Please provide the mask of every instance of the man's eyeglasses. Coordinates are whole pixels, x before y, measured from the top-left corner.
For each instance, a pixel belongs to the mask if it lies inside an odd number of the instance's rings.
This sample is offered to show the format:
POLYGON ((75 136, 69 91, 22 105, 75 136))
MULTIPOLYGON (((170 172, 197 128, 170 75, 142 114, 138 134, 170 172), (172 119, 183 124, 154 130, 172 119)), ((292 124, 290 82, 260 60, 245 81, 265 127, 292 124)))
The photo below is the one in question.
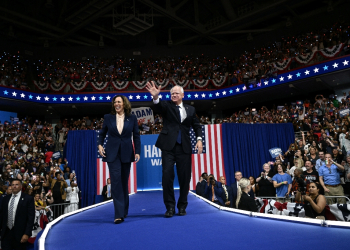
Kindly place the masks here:
POLYGON ((331 168, 327 169, 329 170, 329 174, 331 174, 331 168))

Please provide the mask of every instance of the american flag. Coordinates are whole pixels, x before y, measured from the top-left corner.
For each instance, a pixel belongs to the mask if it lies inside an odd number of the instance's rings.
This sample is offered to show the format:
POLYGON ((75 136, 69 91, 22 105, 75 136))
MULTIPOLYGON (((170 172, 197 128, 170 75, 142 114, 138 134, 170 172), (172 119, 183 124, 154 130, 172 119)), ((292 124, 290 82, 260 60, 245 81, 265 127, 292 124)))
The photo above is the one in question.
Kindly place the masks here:
MULTIPOLYGON (((103 186, 107 185, 106 184, 106 179, 110 177, 109 172, 108 165, 107 163, 102 161, 102 156, 100 155, 98 149, 97 152, 97 194, 100 196, 103 189, 103 186)), ((129 193, 136 193, 137 191, 137 180, 136 169, 136 165, 135 163, 131 163, 131 167, 130 172, 129 181, 128 183, 129 193)), ((104 148, 106 144, 108 139, 108 134, 107 134, 103 144, 104 148)), ((98 129, 96 133, 98 139, 99 135, 100 131, 98 129)))
POLYGON ((217 181, 222 175, 226 179, 224 166, 224 162, 222 140, 222 128, 221 124, 217 124, 213 125, 202 125, 202 134, 203 150, 202 154, 197 154, 195 147, 197 141, 196 136, 192 128, 190 131, 192 150, 192 173, 190 185, 190 190, 195 190, 197 182, 198 182, 202 173, 205 172, 209 174, 213 174, 217 181))

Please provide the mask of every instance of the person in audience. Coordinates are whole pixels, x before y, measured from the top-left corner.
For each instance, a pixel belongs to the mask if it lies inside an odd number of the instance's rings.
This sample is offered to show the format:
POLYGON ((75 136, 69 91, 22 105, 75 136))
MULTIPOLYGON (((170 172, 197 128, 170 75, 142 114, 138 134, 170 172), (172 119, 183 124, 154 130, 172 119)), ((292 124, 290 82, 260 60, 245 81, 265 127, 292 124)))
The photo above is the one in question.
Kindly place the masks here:
POLYGON ((208 199, 209 198, 205 196, 205 187, 207 184, 208 175, 205 171, 204 174, 203 172, 200 178, 200 181, 197 183, 196 188, 196 194, 197 194, 208 199))
POLYGON ((320 151, 318 157, 319 155, 319 159, 315 161, 317 162, 316 163, 315 168, 317 172, 321 166, 325 164, 324 152, 322 151, 320 151))
POLYGON ((315 165, 317 160, 319 159, 317 153, 317 149, 315 147, 311 146, 309 150, 309 153, 305 155, 307 156, 304 157, 304 162, 308 160, 312 161, 313 165, 315 165))
POLYGON ((0 196, 0 206, 1 208, 1 203, 4 197, 9 196, 7 195, 12 195, 12 188, 10 184, 6 189, 5 193, 0 196))
POLYGON ((292 182, 292 186, 291 190, 294 194, 295 198, 295 201, 300 203, 301 201, 301 194, 307 193, 306 192, 305 177, 301 174, 303 174, 303 169, 298 167, 299 168, 295 168, 294 173, 294 178, 292 182))
MULTIPOLYGON (((340 182, 340 173, 344 171, 344 167, 340 164, 339 164, 332 159, 332 155, 330 153, 326 153, 325 156, 325 165, 322 165, 319 169, 319 179, 325 193, 325 196, 344 196, 344 191, 342 186, 340 182)), ((333 199, 329 198, 327 200, 328 204, 332 204, 335 202, 342 204, 346 203, 344 198, 333 199)))
POLYGON ((230 186, 226 185, 226 180, 224 176, 221 176, 219 180, 222 185, 223 191, 223 196, 222 198, 226 207, 233 207, 233 195, 232 188, 230 186))
POLYGON ((48 211, 48 209, 46 207, 46 201, 44 200, 42 200, 42 198, 41 194, 37 193, 36 193, 34 197, 34 200, 35 210, 39 211, 43 210, 48 211))
POLYGON ((67 192, 66 201, 69 202, 69 205, 66 205, 64 209, 64 213, 66 213, 74 211, 78 209, 79 209, 79 189, 77 185, 77 181, 75 180, 70 183, 70 187, 67 187, 67 192))
POLYGON ((128 182, 130 171, 131 162, 138 162, 140 158, 141 146, 137 119, 135 115, 131 114, 131 105, 128 99, 122 95, 117 95, 112 98, 112 106, 111 113, 105 115, 103 125, 98 138, 98 146, 99 154, 103 157, 103 161, 108 163, 109 171, 111 179, 111 190, 114 206, 114 223, 118 224, 122 223, 128 214, 129 206, 128 182), (106 149, 104 149, 103 144, 108 131, 108 141, 106 145, 106 149))
POLYGON ((274 175, 272 170, 271 172, 271 168, 270 164, 266 163, 263 166, 263 170, 264 170, 258 178, 256 178, 257 185, 259 186, 259 191, 258 196, 265 197, 269 197, 276 196, 276 190, 273 184, 272 176, 273 177, 274 175))
POLYGON ((254 212, 257 212, 258 209, 254 199, 254 197, 250 196, 249 193, 251 189, 251 182, 247 179, 242 177, 238 183, 238 186, 236 202, 236 208, 243 210, 254 212))
POLYGON ((294 165, 289 171, 288 169, 288 173, 292 178, 293 180, 294 178, 294 173, 295 169, 299 167, 303 169, 303 171, 306 171, 306 168, 303 166, 299 166, 300 163, 301 165, 301 160, 297 158, 295 159, 294 160, 294 165))
POLYGON ((347 195, 350 196, 350 156, 349 154, 346 158, 346 164, 344 165, 345 177, 345 181, 344 190, 347 195))
POLYGON ((208 180, 207 184, 205 187, 205 195, 209 198, 207 199, 219 205, 224 206, 225 204, 224 200, 222 199, 223 193, 222 183, 216 181, 214 177, 210 176, 208 180))
MULTIPOLYGON (((54 204, 62 204, 63 202, 66 198, 66 192, 65 190, 68 186, 66 182, 60 172, 56 172, 55 175, 55 179, 51 179, 53 178, 49 177, 49 182, 51 186, 52 196, 54 200, 54 204)), ((54 218, 56 218, 61 215, 61 214, 63 210, 60 206, 63 206, 61 205, 57 205, 52 208, 53 212, 54 218)))
POLYGON ((111 186, 111 181, 109 177, 106 181, 107 184, 103 187, 102 194, 101 194, 103 197, 104 201, 108 201, 108 200, 112 199, 111 186))
POLYGON ((258 196, 259 190, 259 188, 256 182, 256 179, 252 176, 250 176, 249 179, 251 183, 251 188, 254 194, 254 197, 258 196))
POLYGON ((305 163, 306 171, 303 172, 304 177, 305 175, 305 180, 308 180, 310 182, 314 182, 319 183, 319 175, 317 171, 315 170, 314 170, 312 161, 308 160, 305 163))
POLYGON ((273 180, 273 184, 276 189, 276 196, 279 197, 284 197, 289 198, 291 191, 292 183, 292 179, 290 175, 285 173, 286 169, 283 164, 279 164, 277 167, 277 174, 274 175, 272 179, 273 180))
POLYGON ((325 213, 326 199, 324 195, 322 195, 323 189, 321 185, 314 182, 311 182, 309 186, 309 195, 303 195, 302 198, 304 202, 305 217, 310 218, 314 218, 318 219, 325 220, 325 213))
MULTIPOLYGON (((233 201, 234 201, 236 201, 237 197, 238 184, 240 180, 241 180, 243 176, 241 171, 236 171, 235 174, 235 179, 236 181, 231 184, 232 191, 233 197, 233 201)), ((252 197, 254 197, 254 194, 252 190, 250 188, 249 193, 249 195, 252 197)), ((236 203, 234 202, 233 207, 234 208, 236 208, 236 203)))

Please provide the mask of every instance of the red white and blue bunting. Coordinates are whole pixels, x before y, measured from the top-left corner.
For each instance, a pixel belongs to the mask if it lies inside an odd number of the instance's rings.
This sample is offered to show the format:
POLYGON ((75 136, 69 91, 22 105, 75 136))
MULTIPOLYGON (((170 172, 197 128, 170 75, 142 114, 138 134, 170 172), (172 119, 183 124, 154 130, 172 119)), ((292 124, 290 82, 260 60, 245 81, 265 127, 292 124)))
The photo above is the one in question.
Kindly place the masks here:
POLYGON ((317 53, 317 51, 312 51, 314 52, 308 53, 305 55, 299 55, 295 57, 295 59, 298 63, 303 64, 307 64, 314 59, 314 58, 317 53))
POLYGON ((330 58, 336 56, 341 52, 344 47, 344 44, 342 43, 337 45, 336 45, 330 48, 324 48, 324 49, 319 51, 319 52, 322 56, 326 58, 330 58))
POLYGON ((275 61, 274 66, 277 70, 282 71, 288 68, 290 65, 292 61, 292 58, 287 58, 289 59, 282 61, 284 62, 276 62, 275 61))
MULTIPOLYGON (((140 90, 144 90, 148 81, 144 81, 133 81, 99 82, 74 82, 74 81, 67 83, 56 83, 38 82, 34 81, 34 85, 41 91, 45 91, 49 88, 56 92, 61 92, 68 85, 75 91, 79 92, 82 91, 89 86, 92 86, 95 91, 101 91, 105 90, 108 86, 112 86, 116 90, 124 90, 128 88, 131 83, 136 89, 140 90)), ((191 83, 197 87, 202 89, 208 87, 209 83, 211 83, 216 87, 221 87, 227 82, 227 77, 220 76, 220 79, 206 80, 182 80, 184 81, 176 80, 156 80, 155 83, 158 87, 161 86, 161 89, 165 89, 170 84, 174 85, 178 85, 185 88, 191 83)))

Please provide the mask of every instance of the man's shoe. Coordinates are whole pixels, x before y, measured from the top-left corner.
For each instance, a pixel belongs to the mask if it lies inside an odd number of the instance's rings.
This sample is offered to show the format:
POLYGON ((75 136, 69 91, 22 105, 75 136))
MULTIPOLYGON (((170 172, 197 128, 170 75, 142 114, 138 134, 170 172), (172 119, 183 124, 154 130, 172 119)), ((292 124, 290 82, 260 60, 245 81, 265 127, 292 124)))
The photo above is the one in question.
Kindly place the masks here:
POLYGON ((175 212, 175 209, 174 208, 171 208, 167 209, 167 210, 165 214, 165 217, 168 218, 173 216, 175 212))
POLYGON ((183 216, 187 214, 185 209, 184 208, 180 208, 178 214, 178 215, 183 216))

